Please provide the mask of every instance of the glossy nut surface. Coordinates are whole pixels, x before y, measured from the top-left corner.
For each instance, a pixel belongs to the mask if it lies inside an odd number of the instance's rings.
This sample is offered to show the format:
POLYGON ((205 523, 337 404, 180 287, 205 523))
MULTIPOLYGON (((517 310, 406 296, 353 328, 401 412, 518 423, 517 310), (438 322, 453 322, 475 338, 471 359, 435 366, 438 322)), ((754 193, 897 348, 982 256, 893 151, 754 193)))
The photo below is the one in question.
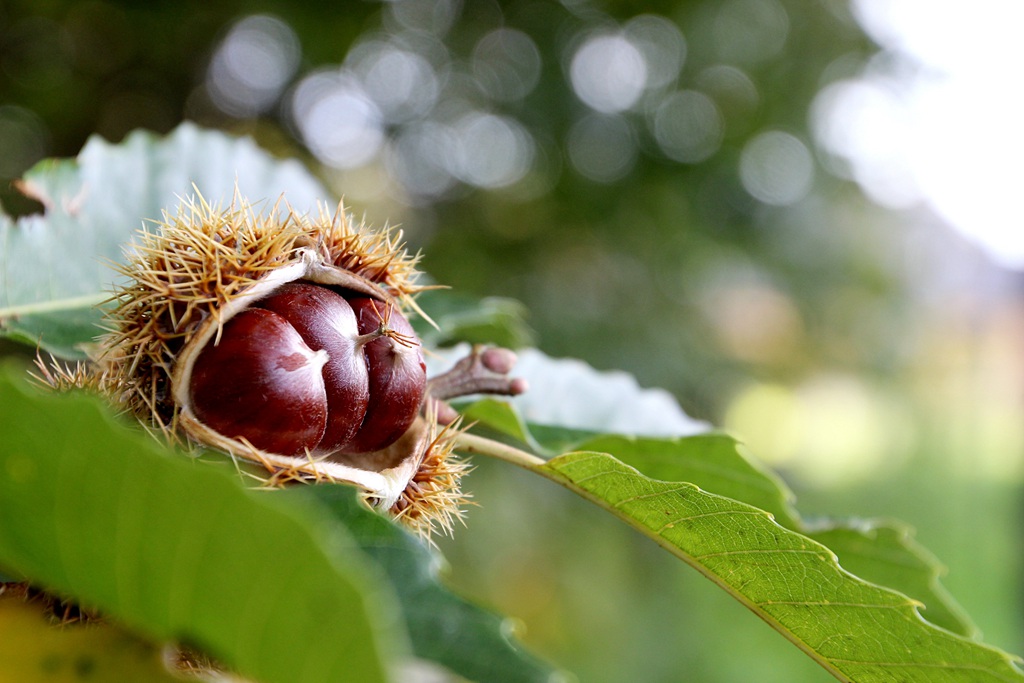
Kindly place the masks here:
POLYGON ((192 371, 191 390, 193 409, 198 419, 216 431, 231 438, 243 438, 261 450, 295 456, 316 447, 325 432, 328 409, 322 370, 328 354, 310 348, 295 329, 282 317, 269 311, 250 308, 238 314, 224 325, 219 343, 212 343, 199 354, 192 371))
POLYGON ((410 323, 394 307, 386 308, 382 302, 365 297, 354 297, 347 300, 355 313, 360 333, 364 336, 385 328, 390 332, 365 344, 366 361, 369 370, 370 398, 362 427, 345 449, 351 452, 369 452, 383 448, 395 441, 407 430, 414 420, 422 403, 426 384, 426 368, 421 346, 410 323))
POLYGON ((331 453, 350 442, 362 425, 369 399, 369 386, 367 364, 357 339, 359 333, 356 318, 352 308, 342 296, 327 288, 307 283, 289 283, 256 305, 279 314, 289 322, 312 349, 326 351, 329 358, 323 370, 328 405, 327 426, 317 450, 331 453))
POLYGON ((227 438, 244 439, 263 451, 285 455, 348 453, 368 453, 386 448, 399 439, 413 424, 423 402, 426 384, 426 369, 420 344, 409 321, 391 304, 365 296, 345 295, 323 286, 302 281, 285 284, 226 323, 217 342, 211 342, 197 357, 190 382, 192 405, 198 420, 227 438))

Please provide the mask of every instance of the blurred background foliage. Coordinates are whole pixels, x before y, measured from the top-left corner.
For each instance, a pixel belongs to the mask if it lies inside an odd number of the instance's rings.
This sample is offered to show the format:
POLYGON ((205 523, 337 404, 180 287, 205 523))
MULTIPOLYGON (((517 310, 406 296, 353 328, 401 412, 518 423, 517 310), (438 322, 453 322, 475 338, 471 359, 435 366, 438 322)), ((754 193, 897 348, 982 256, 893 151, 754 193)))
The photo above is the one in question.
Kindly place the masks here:
MULTIPOLYGON (((853 132, 843 114, 863 76, 900 59, 866 32, 864 4, 835 0, 680 0, 643 3, 527 0, 516 2, 351 2, 333 6, 278 2, 0 0, 0 201, 13 214, 36 210, 10 186, 23 171, 45 156, 73 156, 92 133, 116 141, 137 127, 166 133, 183 119, 252 137, 278 155, 303 159, 354 212, 373 224, 399 224, 433 278, 463 293, 512 297, 525 302, 538 346, 552 355, 581 357, 597 367, 628 369, 644 384, 671 389, 690 414, 734 431, 790 482, 805 514, 892 516, 907 520, 952 571, 945 581, 994 644, 1023 653, 1020 485, 1023 478, 1021 282, 919 203, 885 202, 902 187, 896 174, 865 180, 849 157, 853 132)), ((480 505, 454 540, 443 543, 456 587, 525 624, 524 640, 589 681, 736 681, 817 681, 830 679, 764 625, 658 549, 554 488, 492 463, 481 463, 470 484, 480 505)))

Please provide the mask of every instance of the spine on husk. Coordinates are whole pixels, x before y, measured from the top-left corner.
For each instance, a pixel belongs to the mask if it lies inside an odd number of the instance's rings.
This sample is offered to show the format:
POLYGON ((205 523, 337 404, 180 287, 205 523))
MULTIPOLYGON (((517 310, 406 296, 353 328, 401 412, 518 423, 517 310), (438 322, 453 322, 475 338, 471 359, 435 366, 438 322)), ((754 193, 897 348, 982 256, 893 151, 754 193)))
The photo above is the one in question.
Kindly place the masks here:
MULTIPOLYGON (((195 442, 262 465, 268 482, 307 481, 344 481, 360 486, 369 502, 401 518, 417 531, 450 530, 464 500, 458 483, 466 465, 451 455, 454 427, 437 423, 435 407, 448 408, 430 400, 415 365, 423 366, 420 344, 404 316, 419 312, 416 305, 418 256, 405 251, 399 231, 373 231, 353 223, 342 209, 299 216, 278 204, 262 214, 239 197, 224 211, 200 198, 186 201, 152 230, 141 232, 118 269, 125 283, 115 294, 95 367, 87 371, 43 371, 53 384, 91 385, 170 440, 195 442), (207 385, 229 392, 235 377, 262 390, 245 367, 265 366, 279 374, 299 368, 310 377, 343 351, 317 349, 317 335, 290 318, 299 292, 342 302, 357 316, 358 330, 346 343, 369 368, 367 407, 349 421, 368 424, 374 405, 394 367, 388 359, 400 353, 420 354, 405 366, 418 386, 405 401, 406 418, 388 420, 392 434, 346 432, 339 426, 331 439, 329 420, 300 429, 305 439, 295 442, 268 437, 258 444, 229 419, 215 416, 218 406, 245 395, 241 388, 230 399, 206 398, 207 385), (269 361, 259 358, 235 371, 225 368, 264 351, 261 341, 237 340, 232 336, 253 330, 282 329, 278 317, 288 326, 279 356, 269 361)), ((311 392, 324 392, 340 425, 344 390, 321 379, 311 392)), ((267 416, 254 421, 263 424, 275 416, 274 408, 263 406, 267 416)), ((319 420, 317 407, 302 419, 319 420)))

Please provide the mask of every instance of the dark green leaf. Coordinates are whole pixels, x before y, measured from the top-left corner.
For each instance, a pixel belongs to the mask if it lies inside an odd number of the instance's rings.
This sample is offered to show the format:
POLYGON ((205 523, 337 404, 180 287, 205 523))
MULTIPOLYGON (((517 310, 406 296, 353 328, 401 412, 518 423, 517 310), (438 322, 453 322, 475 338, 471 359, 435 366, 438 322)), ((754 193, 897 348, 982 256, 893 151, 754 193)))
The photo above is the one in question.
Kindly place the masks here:
POLYGON ((508 298, 490 297, 481 299, 445 290, 426 290, 418 296, 417 302, 426 314, 437 324, 436 329, 421 319, 415 321, 417 332, 426 345, 433 348, 452 345, 459 342, 490 344, 516 349, 531 344, 533 335, 525 322, 526 310, 520 302, 508 298))
POLYGON ((0 567, 110 614, 155 639, 173 639, 193 644, 239 671, 265 683, 301 681, 384 681, 386 655, 395 655, 393 598, 371 574, 368 563, 342 528, 271 492, 246 490, 238 477, 167 452, 149 437, 118 424, 95 398, 81 395, 38 395, 9 373, 0 373, 0 412, 5 418, 0 464, 0 567))
POLYGON ((455 596, 439 581, 438 573, 444 558, 411 535, 358 503, 351 488, 342 486, 316 486, 297 491, 328 505, 335 515, 351 532, 356 541, 387 573, 400 599, 415 656, 439 663, 454 673, 473 681, 511 683, 544 683, 554 680, 554 669, 523 650, 522 646, 512 640, 507 620, 455 596))

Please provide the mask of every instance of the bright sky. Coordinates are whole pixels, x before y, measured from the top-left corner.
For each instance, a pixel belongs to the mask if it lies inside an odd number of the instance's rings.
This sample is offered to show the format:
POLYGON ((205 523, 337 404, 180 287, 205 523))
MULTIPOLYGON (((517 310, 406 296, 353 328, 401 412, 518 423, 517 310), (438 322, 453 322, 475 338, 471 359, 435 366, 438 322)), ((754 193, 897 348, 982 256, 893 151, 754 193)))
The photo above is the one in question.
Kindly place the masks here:
POLYGON ((819 99, 816 120, 820 140, 848 166, 847 170, 877 202, 899 209, 924 201, 953 226, 983 246, 1000 264, 1024 269, 1024 212, 1020 206, 1024 185, 1024 94, 1022 90, 1024 59, 1018 31, 1024 22, 1024 4, 1018 0, 978 0, 970 4, 955 0, 855 0, 856 14, 870 35, 886 49, 860 78, 833 84, 819 99))

